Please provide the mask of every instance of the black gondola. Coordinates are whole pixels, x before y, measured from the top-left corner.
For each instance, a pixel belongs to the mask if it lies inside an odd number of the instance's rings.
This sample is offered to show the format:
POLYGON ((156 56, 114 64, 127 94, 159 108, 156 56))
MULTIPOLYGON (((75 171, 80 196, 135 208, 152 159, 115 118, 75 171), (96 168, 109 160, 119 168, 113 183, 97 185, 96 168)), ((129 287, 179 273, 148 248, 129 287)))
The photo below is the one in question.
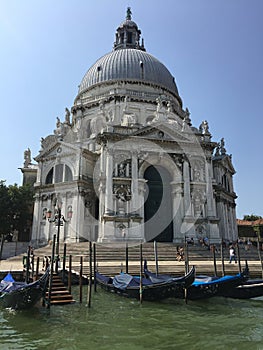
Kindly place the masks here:
POLYGON ((223 296, 238 299, 246 299, 262 297, 263 295, 263 279, 252 279, 244 282, 240 285, 234 288, 225 291, 223 295, 223 296))
POLYGON ((21 282, 16 282, 10 273, 0 282, 0 305, 5 308, 11 308, 16 310, 25 309, 29 308, 36 304, 38 300, 42 297, 45 291, 49 276, 49 268, 38 280, 31 283, 21 282))
MULTIPOLYGON (((213 277, 207 276, 196 276, 194 281, 191 286, 187 289, 187 298, 191 300, 203 299, 215 296, 224 296, 229 291, 234 290, 238 286, 246 281, 248 277, 248 273, 245 269, 244 272, 231 276, 218 277, 214 276, 213 277)), ((145 265, 144 274, 149 280, 153 280, 155 278, 155 274, 149 271, 145 265)), ((170 280, 172 277, 168 275, 160 275, 157 277, 164 280, 170 280)), ((185 298, 183 291, 182 293, 177 293, 175 297, 180 298, 185 298)))
POLYGON ((193 283, 195 275, 195 269, 193 266, 187 275, 176 278, 172 278, 165 280, 165 281, 156 277, 152 282, 150 279, 144 278, 140 281, 140 277, 135 277, 125 273, 123 273, 112 278, 103 275, 96 271, 96 282, 105 290, 113 293, 130 298, 134 298, 139 300, 142 292, 142 299, 148 301, 155 301, 162 300, 168 298, 174 298, 178 294, 180 294, 193 283))
POLYGON ((212 276, 214 277, 206 276, 197 276, 191 287, 188 291, 188 299, 194 300, 199 299, 208 298, 214 296, 225 296, 227 291, 232 290, 245 281, 247 277, 246 273, 242 272, 235 275, 227 275, 222 277, 212 276))

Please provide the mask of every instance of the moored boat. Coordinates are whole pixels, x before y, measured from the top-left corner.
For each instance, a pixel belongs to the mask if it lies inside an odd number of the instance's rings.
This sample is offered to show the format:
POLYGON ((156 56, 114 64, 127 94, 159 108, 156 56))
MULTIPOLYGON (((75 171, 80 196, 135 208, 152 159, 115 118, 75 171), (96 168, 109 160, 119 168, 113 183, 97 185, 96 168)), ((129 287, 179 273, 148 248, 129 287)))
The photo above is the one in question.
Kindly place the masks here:
POLYGON ((12 276, 9 272, 4 279, 0 283, 0 305, 5 308, 11 308, 16 310, 29 308, 36 304, 38 300, 42 297, 45 291, 49 276, 49 268, 38 280, 31 283, 21 282, 16 282, 12 276))
POLYGON ((224 292, 223 296, 238 299, 249 299, 254 298, 263 297, 263 279, 252 279, 246 281, 239 285, 224 292))
POLYGON ((235 275, 226 275, 222 277, 212 276, 213 277, 207 276, 196 276, 195 280, 192 285, 188 290, 188 299, 194 300, 199 299, 207 298, 215 296, 225 296, 226 292, 233 289, 245 281, 247 277, 246 273, 239 273, 235 275))
MULTIPOLYGON (((207 298, 215 296, 224 296, 228 291, 232 290, 246 281, 248 277, 248 273, 245 269, 244 272, 237 274, 233 276, 227 275, 222 277, 201 275, 200 276, 196 276, 193 282, 187 290, 187 299, 194 300, 207 298)), ((151 272, 147 269, 147 264, 144 268, 144 273, 147 278, 151 280, 155 278, 155 274, 151 272)), ((158 279, 168 280, 174 277, 167 275, 158 275, 158 279)), ((175 297, 184 298, 186 294, 182 293, 177 293, 175 297)))
POLYGON ((193 267, 189 272, 189 273, 184 276, 176 278, 172 278, 165 280, 160 279, 157 277, 153 280, 146 278, 142 278, 134 276, 124 273, 122 273, 113 277, 108 277, 96 272, 96 282, 104 289, 109 292, 115 293, 129 298, 134 298, 139 300, 141 295, 143 300, 152 301, 156 301, 176 297, 177 294, 180 294, 193 283, 195 275, 195 268, 193 267))

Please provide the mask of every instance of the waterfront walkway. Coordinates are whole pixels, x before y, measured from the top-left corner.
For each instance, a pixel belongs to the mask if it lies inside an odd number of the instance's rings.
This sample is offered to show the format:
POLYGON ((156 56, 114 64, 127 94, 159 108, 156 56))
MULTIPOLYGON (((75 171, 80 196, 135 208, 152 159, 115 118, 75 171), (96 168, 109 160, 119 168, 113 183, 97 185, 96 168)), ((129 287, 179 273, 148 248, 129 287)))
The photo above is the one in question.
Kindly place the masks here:
MULTIPOLYGON (((121 270, 126 271, 126 249, 124 245, 118 246, 111 244, 96 244, 96 263, 100 272, 109 275, 118 274, 121 270)), ((185 261, 177 261, 177 245, 170 243, 158 243, 157 247, 158 255, 158 263, 159 273, 164 273, 176 275, 184 274, 185 269, 185 261)), ((207 274, 214 275, 215 270, 213 253, 209 249, 198 244, 199 245, 188 245, 189 266, 195 265, 197 274, 207 274)), ((68 257, 72 255, 72 269, 79 272, 80 258, 83 257, 83 271, 87 276, 89 269, 89 242, 81 242, 83 243, 67 244, 66 257, 66 265, 68 268, 68 257)), ((244 246, 240 246, 240 261, 242 270, 245 266, 247 260, 251 277, 262 277, 262 268, 257 249, 253 246, 247 251, 244 246)), ((229 263, 229 256, 228 249, 224 249, 224 265, 222 263, 220 247, 218 247, 215 254, 217 275, 222 275, 223 267, 224 266, 225 274, 234 274, 239 272, 239 264, 229 263)), ((138 246, 129 246, 128 251, 128 272, 134 274, 139 274, 140 268, 140 247, 138 246)), ((0 261, 0 272, 11 271, 23 271, 23 256, 27 254, 26 253, 0 261)), ((142 250, 143 259, 147 260, 149 269, 155 271, 156 267, 153 243, 143 243, 142 250)), ((51 256, 52 247, 50 245, 34 250, 35 260, 40 257, 40 271, 42 268, 42 263, 45 256, 51 256)), ((64 245, 60 244, 60 256, 62 261, 64 245)))

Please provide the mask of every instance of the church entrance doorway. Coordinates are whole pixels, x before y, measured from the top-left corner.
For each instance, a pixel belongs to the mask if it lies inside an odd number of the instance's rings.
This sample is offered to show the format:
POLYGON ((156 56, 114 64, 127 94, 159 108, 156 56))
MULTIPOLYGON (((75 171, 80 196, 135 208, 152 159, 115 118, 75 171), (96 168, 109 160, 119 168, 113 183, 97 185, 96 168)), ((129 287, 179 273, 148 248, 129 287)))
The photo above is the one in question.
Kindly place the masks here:
POLYGON ((160 166, 151 166, 146 169, 144 176, 145 180, 147 180, 148 190, 147 197, 145 201, 144 208, 145 236, 146 241, 173 242, 173 217, 172 212, 171 181, 172 181, 170 173, 164 168, 160 166))

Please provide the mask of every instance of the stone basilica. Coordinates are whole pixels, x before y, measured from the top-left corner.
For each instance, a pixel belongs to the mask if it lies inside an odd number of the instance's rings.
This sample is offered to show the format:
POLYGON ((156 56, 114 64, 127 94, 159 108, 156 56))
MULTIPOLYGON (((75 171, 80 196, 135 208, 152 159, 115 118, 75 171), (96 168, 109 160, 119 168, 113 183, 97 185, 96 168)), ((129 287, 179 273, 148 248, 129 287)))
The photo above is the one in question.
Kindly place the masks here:
POLYGON ((188 109, 184 108, 174 79, 169 71, 161 62, 146 51, 140 30, 131 17, 131 12, 128 7, 126 18, 117 29, 113 50, 97 60, 89 69, 83 78, 73 105, 70 110, 66 107, 64 120, 57 119, 55 131, 41 140, 41 150, 35 158, 36 163, 31 164, 30 150, 25 152, 25 162, 22 171, 24 175, 24 182, 34 182, 35 196, 34 216, 31 242, 35 245, 46 244, 57 230, 57 223, 47 219, 47 212, 54 218, 60 207, 62 215, 59 240, 67 242, 77 242, 87 240, 99 242, 140 242, 153 240, 179 243, 184 241, 185 237, 198 239, 207 237, 212 243, 220 242, 222 238, 231 241, 237 238, 235 206, 236 195, 234 191, 232 178, 235 172, 231 160, 231 156, 227 154, 223 138, 218 142, 213 142, 207 121, 202 121, 198 128, 192 126, 188 109))

